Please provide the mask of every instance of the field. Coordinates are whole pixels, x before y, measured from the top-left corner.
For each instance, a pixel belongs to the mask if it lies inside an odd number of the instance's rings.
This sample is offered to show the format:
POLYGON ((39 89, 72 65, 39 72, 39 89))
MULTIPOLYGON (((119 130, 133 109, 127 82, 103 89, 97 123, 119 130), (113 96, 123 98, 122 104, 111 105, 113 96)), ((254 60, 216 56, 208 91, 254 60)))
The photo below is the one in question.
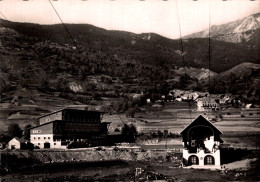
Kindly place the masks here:
MULTIPOLYGON (((150 133, 167 130, 172 133, 176 134, 174 138, 156 138, 144 140, 137 140, 136 144, 141 146, 145 152, 134 153, 129 151, 116 152, 114 151, 77 151, 69 150, 68 152, 42 151, 28 153, 28 151, 16 152, 11 153, 6 151, 1 152, 2 157, 7 155, 10 160, 15 162, 19 161, 24 164, 24 158, 33 164, 34 168, 29 167, 23 169, 23 172, 15 172, 11 174, 6 174, 3 179, 7 181, 83 181, 100 181, 104 180, 117 181, 134 181, 134 177, 139 181, 162 179, 170 181, 252 181, 260 180, 259 173, 259 156, 260 140, 260 109, 251 109, 231 108, 219 111, 203 112, 196 111, 194 104, 172 102, 168 102, 162 107, 145 106, 135 113, 135 118, 130 118, 123 114, 104 114, 102 122, 111 122, 109 129, 109 134, 119 134, 122 127, 125 123, 131 123, 135 125, 139 133, 150 133), (200 114, 204 115, 207 118, 223 133, 222 138, 227 146, 231 146, 235 148, 246 148, 251 151, 257 151, 247 153, 235 163, 224 164, 229 168, 227 170, 215 171, 179 168, 181 161, 181 152, 182 146, 181 137, 177 135, 200 114), (140 168, 144 171, 138 176, 134 175, 136 168, 140 168), (53 170, 51 161, 56 165, 55 170, 53 170), (112 159, 121 162, 110 163, 112 159), (18 156, 14 161, 11 156, 18 156), (30 159, 37 159, 38 163, 32 160, 30 159), (167 154, 171 156, 169 161, 167 154), (88 163, 95 162, 94 165, 88 163), (40 165, 37 169, 36 164, 40 165)), ((34 124, 35 120, 39 115, 60 109, 69 106, 76 108, 90 107, 89 106, 74 102, 47 94, 44 94, 38 91, 34 91, 33 95, 39 95, 31 100, 26 97, 26 89, 20 94, 24 97, 19 99, 20 104, 11 104, 0 103, 1 111, 1 119, 2 131, 6 131, 8 124, 13 123, 18 123, 23 126, 29 123, 34 124)), ((106 98, 104 101, 99 101, 106 103, 106 98)))
POLYGON ((12 123, 18 123, 22 130, 26 124, 34 125, 37 124, 36 119, 40 116, 47 113, 62 109, 68 107, 79 108, 83 109, 86 105, 56 96, 57 93, 50 93, 52 94, 45 93, 35 90, 22 89, 21 91, 13 91, 6 94, 4 96, 5 99, 1 100, 0 105, 0 132, 4 132, 7 131, 8 125, 12 123))
MULTIPOLYGON (((116 129, 120 130, 124 123, 131 123, 135 124, 139 132, 146 133, 167 130, 170 132, 177 134, 179 133, 200 114, 211 120, 218 129, 223 132, 223 137, 230 137, 234 136, 236 137, 248 135, 258 136, 260 132, 260 109, 258 108, 253 109, 229 108, 220 111, 202 112, 198 112, 194 103, 180 102, 166 102, 163 107, 153 107, 161 104, 141 107, 139 111, 135 113, 134 118, 128 118, 125 113, 121 114, 111 114, 113 115, 105 114, 102 121, 111 122, 109 130, 110 134, 115 134, 116 129)), ((102 106, 109 104, 107 99, 103 98, 94 105, 85 105, 78 102, 72 101, 64 98, 58 97, 59 93, 46 94, 36 90, 31 90, 23 89, 24 90, 14 92, 4 96, 5 100, 0 101, 0 131, 5 132, 9 124, 14 123, 18 123, 22 129, 27 124, 35 125, 36 118, 41 115, 53 111, 68 107, 79 108, 84 108, 86 107, 98 109, 102 106)))
MULTIPOLYGON (((260 149, 260 109, 249 109, 247 110, 239 108, 232 108, 224 110, 219 111, 203 112, 196 111, 195 105, 186 103, 169 102, 164 105, 164 107, 158 108, 149 107, 143 108, 135 114, 135 118, 126 118, 125 115, 104 115, 103 121, 111 122, 110 128, 110 132, 113 133, 116 128, 121 128, 124 123, 131 123, 135 124, 139 133, 148 133, 162 131, 167 130, 172 133, 178 134, 196 118, 200 114, 207 118, 223 133, 222 138, 225 144, 229 144, 234 147, 245 148, 260 149)), ((181 138, 176 138, 171 140, 168 140, 168 144, 174 143, 175 144, 181 144, 181 138)))
MULTIPOLYGON (((167 130, 172 133, 178 134, 199 115, 203 115, 207 118, 223 133, 222 138, 225 144, 229 144, 234 147, 255 149, 260 148, 260 109, 258 108, 251 109, 229 108, 220 111, 202 112, 198 112, 194 103, 180 102, 166 102, 163 107, 144 106, 136 113, 134 118, 128 118, 125 113, 123 114, 104 114, 102 122, 111 122, 109 129, 109 134, 119 134, 121 129, 125 123, 131 123, 135 125, 139 133, 149 133, 167 130)), ((67 107, 79 108, 92 107, 97 107, 108 102, 106 98, 102 98, 97 105, 93 106, 85 105, 62 98, 58 97, 52 94, 41 93, 41 92, 35 90, 31 91, 24 89, 22 91, 10 94, 16 96, 8 98, 8 94, 4 97, 10 100, 3 100, 0 104, 0 131, 5 132, 9 124, 14 123, 18 123, 22 129, 26 124, 36 125, 36 118, 40 115, 67 107)), ((176 138, 172 139, 168 139, 168 144, 172 144, 181 145, 181 138, 176 138)), ((147 143, 147 141, 143 141, 143 143, 147 143)))

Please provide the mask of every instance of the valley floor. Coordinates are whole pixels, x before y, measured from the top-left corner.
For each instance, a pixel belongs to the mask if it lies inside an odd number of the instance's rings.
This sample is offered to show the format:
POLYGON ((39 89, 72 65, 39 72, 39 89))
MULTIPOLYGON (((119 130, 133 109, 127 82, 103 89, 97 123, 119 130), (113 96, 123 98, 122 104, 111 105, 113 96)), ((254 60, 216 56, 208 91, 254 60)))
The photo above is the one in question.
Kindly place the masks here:
POLYGON ((234 163, 229 164, 226 169, 221 170, 189 169, 183 169, 176 165, 176 161, 167 162, 157 161, 125 161, 103 162, 96 164, 87 164, 78 166, 72 163, 57 165, 56 168, 44 168, 38 171, 35 169, 28 171, 22 171, 15 173, 2 176, 2 181, 24 182, 37 181, 51 182, 58 181, 78 182, 89 181, 148 181, 156 180, 175 181, 260 181, 259 170, 259 159, 253 159, 247 159, 234 163), (141 171, 141 173, 137 175, 135 174, 138 167, 141 171), (241 168, 237 167, 238 163, 243 164, 241 168), (233 165, 233 169, 229 167, 233 165))

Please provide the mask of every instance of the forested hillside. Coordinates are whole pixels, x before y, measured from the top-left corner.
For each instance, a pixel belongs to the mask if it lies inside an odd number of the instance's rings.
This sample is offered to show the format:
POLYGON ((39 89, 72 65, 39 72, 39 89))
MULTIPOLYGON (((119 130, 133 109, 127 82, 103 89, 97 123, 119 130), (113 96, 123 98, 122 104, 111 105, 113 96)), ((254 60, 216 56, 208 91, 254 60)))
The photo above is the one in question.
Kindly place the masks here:
MULTIPOLYGON (((208 82, 200 83, 197 76, 185 74, 185 70, 177 71, 180 69, 194 67, 198 74, 203 74, 204 70, 209 68, 210 70, 218 73, 223 72, 243 62, 259 63, 259 55, 255 48, 244 45, 211 40, 209 45, 209 39, 205 39, 172 40, 153 33, 140 34, 118 31, 109 31, 89 25, 65 24, 70 34, 70 36, 62 24, 54 25, 42 25, 23 23, 8 22, 3 20, 1 30, 1 76, 2 92, 17 87, 31 87, 46 91, 55 91, 64 93, 77 92, 84 95, 85 99, 87 96, 96 98, 101 96, 118 97, 130 93, 167 94, 169 90, 174 88, 204 90, 208 90, 208 82)), ((225 85, 225 89, 215 89, 215 91, 228 92, 232 85, 225 85)), ((248 91, 242 89, 241 93, 248 91)))
POLYGON ((26 36, 35 37, 37 41, 44 41, 48 40, 52 42, 56 42, 62 45, 67 43, 73 45, 75 43, 83 48, 85 52, 101 51, 112 57, 116 57, 121 61, 126 61, 154 66, 164 68, 162 67, 174 68, 175 66, 182 67, 184 66, 202 68, 209 68, 209 48, 211 53, 210 56, 210 69, 215 72, 223 72, 243 62, 248 62, 259 63, 258 47, 250 47, 240 44, 228 43, 219 41, 211 40, 209 45, 209 41, 207 38, 199 39, 191 39, 182 41, 169 39, 153 33, 140 34, 136 34, 128 32, 118 31, 110 31, 86 24, 66 24, 66 27, 70 34, 70 36, 62 24, 50 25, 41 25, 25 23, 18 23, 3 21, 1 22, 5 27, 9 27, 26 36), (184 61, 180 53, 183 48, 184 54, 184 61))

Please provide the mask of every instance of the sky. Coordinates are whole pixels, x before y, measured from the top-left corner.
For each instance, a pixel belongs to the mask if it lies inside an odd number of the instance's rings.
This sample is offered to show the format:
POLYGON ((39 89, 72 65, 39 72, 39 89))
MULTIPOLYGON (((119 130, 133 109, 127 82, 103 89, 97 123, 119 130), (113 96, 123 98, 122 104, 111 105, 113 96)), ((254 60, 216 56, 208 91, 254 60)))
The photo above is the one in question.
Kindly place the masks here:
POLYGON ((138 33, 145 33, 152 32, 173 39, 209 28, 209 25, 218 25, 237 20, 252 14, 260 12, 260 0, 251 1, 249 0, 195 0, 142 0, 55 0, 26 0, 0 0, 0 18, 6 19, 17 22, 26 22, 44 24, 56 24, 61 22, 50 3, 54 6, 58 13, 64 23, 85 23, 110 30, 120 30, 138 33))

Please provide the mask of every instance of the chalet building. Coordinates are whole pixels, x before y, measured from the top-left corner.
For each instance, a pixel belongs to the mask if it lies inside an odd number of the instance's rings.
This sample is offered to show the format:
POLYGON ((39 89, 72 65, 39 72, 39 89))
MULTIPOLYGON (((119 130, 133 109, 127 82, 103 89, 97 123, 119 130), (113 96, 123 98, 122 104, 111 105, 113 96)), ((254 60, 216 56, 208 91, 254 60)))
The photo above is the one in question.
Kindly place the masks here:
POLYGON ((226 102, 226 100, 224 99, 219 99, 219 104, 225 104, 226 102))
POLYGON ((166 100, 171 101, 175 100, 174 99, 174 97, 172 93, 170 93, 166 96, 166 100))
POLYGON ((104 142, 107 135, 109 123, 105 122, 101 122, 103 113, 95 111, 91 111, 70 109, 64 109, 48 114, 47 114, 38 118, 40 125, 30 128, 30 137, 31 143, 40 148, 59 148, 64 149, 74 143, 81 144, 81 146, 89 146, 100 145, 104 142))
POLYGON ((207 97, 210 95, 209 92, 196 92, 199 96, 200 98, 207 97))
POLYGON ((193 91, 191 90, 189 91, 177 89, 172 89, 174 90, 170 90, 168 96, 167 94, 167 99, 170 100, 174 100, 175 97, 175 100, 181 102, 181 101, 185 101, 186 99, 186 101, 191 100, 196 101, 200 96, 199 92, 193 91))
POLYGON ((182 100, 194 100, 198 99, 199 95, 199 94, 195 92, 190 92, 192 93, 186 93, 181 96, 182 100))
POLYGON ((182 136, 184 149, 183 150, 183 167, 204 168, 221 168, 221 162, 219 145, 224 142, 220 138, 221 133, 211 122, 206 119, 201 115, 200 115, 189 125, 180 133, 182 136))
POLYGON ((199 111, 214 110, 218 110, 219 108, 219 104, 215 101, 216 100, 208 97, 206 98, 199 98, 197 102, 197 110, 199 111))

